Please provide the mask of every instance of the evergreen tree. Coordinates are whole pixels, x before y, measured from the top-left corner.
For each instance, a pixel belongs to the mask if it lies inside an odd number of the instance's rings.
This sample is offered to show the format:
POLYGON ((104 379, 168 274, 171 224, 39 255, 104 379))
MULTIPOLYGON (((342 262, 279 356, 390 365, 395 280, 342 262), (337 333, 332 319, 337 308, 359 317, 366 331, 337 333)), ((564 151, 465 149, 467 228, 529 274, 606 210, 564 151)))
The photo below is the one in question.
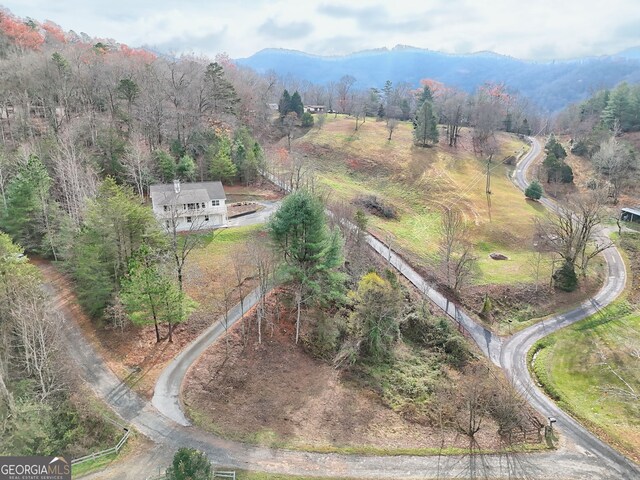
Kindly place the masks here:
POLYGON ((153 155, 156 164, 160 179, 164 183, 169 183, 173 181, 176 177, 176 163, 173 157, 169 153, 164 150, 156 150, 153 155))
POLYGON ((214 113, 234 113, 235 105, 240 101, 234 87, 224 76, 224 70, 222 66, 215 61, 207 66, 205 74, 206 85, 208 86, 208 97, 210 101, 211 107, 214 113))
POLYGON ((537 180, 533 180, 527 187, 525 191, 525 196, 530 199, 538 200, 542 197, 543 191, 542 186, 537 180))
POLYGON ((183 155, 179 161, 176 170, 176 174, 179 179, 183 181, 190 182, 195 180, 196 174, 196 164, 194 160, 191 156, 187 155, 183 155))
POLYGON ((376 272, 371 272, 364 275, 360 280, 356 291, 351 297, 354 303, 354 310, 351 316, 352 329, 354 334, 362 339, 362 348, 364 356, 378 362, 382 361, 391 355, 393 345, 399 335, 399 317, 402 303, 402 299, 397 286, 392 285, 388 280, 381 278, 376 272))
POLYGON ((107 178, 100 186, 97 197, 90 203, 81 230, 73 246, 70 262, 72 273, 75 280, 79 301, 91 316, 98 317, 110 301, 117 290, 123 277, 127 274, 130 259, 143 244, 158 250, 165 245, 165 238, 153 213, 147 206, 140 204, 139 198, 129 189, 117 185, 112 178, 107 178))
POLYGON ((378 119, 383 119, 385 116, 385 111, 384 107, 382 103, 380 103, 378 108, 377 115, 378 119))
POLYGON ((424 85, 423 89, 418 100, 418 106, 417 104, 418 111, 426 101, 427 102, 433 103, 433 96, 431 91, 428 85, 424 85))
POLYGON ((308 112, 306 112, 302 115, 302 119, 301 126, 305 128, 309 128, 313 126, 314 122, 314 119, 312 114, 308 112))
POLYGON ((319 302, 336 300, 342 298, 343 290, 343 276, 334 270, 342 264, 342 245, 338 232, 331 232, 327 226, 323 205, 319 199, 306 190, 297 190, 283 200, 282 206, 274 215, 269 224, 270 235, 277 249, 282 255, 285 261, 284 274, 296 287, 295 299, 297 307, 296 334, 296 343, 299 338, 302 305, 312 302, 319 302))
POLYGON ((291 111, 291 97, 288 91, 285 89, 279 101, 278 106, 278 110, 282 119, 291 111))
POLYGON ((60 233, 63 228, 63 217, 58 204, 51 198, 50 191, 52 181, 46 168, 37 156, 30 155, 28 161, 20 166, 7 187, 6 194, 6 207, 1 218, 1 227, 19 244, 27 251, 41 254, 57 258, 60 233))
POLYGON ((256 141, 245 126, 242 126, 235 131, 232 152, 232 159, 242 182, 248 184, 256 179, 258 175, 259 169, 263 167, 264 163, 264 158, 262 150, 256 141))
POLYGON ((182 293, 174 282, 173 277, 168 275, 163 271, 158 258, 147 245, 143 245, 130 260, 128 275, 123 279, 120 292, 120 297, 130 318, 134 324, 139 325, 155 324, 156 342, 160 342, 159 323, 166 323, 171 326, 186 320, 193 309, 193 303, 182 293))
POLYGON ((296 90, 291 97, 289 111, 295 112, 299 119, 301 118, 304 112, 304 108, 302 100, 300 95, 296 90))
POLYGON ((545 151, 548 153, 552 153, 558 160, 562 160, 568 156, 563 146, 556 140, 555 136, 552 135, 548 141, 545 146, 545 151))
POLYGON ((233 163, 231 155, 231 146, 228 138, 222 137, 218 144, 217 152, 213 153, 212 149, 209 150, 210 162, 210 166, 209 170, 212 180, 219 180, 226 183, 232 183, 237 174, 237 166, 233 163))
MULTIPOLYGON (((414 139, 415 143, 423 147, 427 146, 431 143, 437 143, 438 139, 437 121, 433 111, 433 104, 429 101, 424 101, 417 113, 416 118, 416 123, 414 131, 414 139)), ((428 87, 424 87, 428 90, 428 87)))

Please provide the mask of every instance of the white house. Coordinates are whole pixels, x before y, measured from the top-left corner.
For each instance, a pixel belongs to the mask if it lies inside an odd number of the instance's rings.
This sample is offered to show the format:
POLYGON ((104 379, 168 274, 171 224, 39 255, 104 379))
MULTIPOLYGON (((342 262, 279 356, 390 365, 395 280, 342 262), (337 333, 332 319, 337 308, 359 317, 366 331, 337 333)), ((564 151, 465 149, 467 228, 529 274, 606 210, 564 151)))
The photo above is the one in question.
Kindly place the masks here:
POLYGON ((227 220, 226 196, 222 185, 219 181, 207 182, 181 183, 177 180, 172 184, 150 185, 150 195, 154 213, 167 229, 172 229, 175 222, 176 231, 191 231, 226 226, 227 220))

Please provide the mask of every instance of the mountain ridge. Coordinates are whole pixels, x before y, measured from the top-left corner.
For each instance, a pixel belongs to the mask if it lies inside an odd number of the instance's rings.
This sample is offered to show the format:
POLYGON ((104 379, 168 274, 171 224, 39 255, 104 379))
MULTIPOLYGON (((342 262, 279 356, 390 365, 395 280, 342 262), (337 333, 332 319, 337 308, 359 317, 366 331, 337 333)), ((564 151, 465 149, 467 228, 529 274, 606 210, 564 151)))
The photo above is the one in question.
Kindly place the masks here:
POLYGON ((417 87, 421 78, 430 78, 469 92, 486 82, 503 83, 510 89, 528 98, 544 111, 553 112, 560 110, 570 104, 586 98, 594 92, 603 88, 611 88, 624 81, 631 83, 640 82, 640 48, 629 49, 610 55, 540 62, 520 59, 493 52, 484 51, 467 54, 454 54, 403 45, 398 45, 391 49, 383 48, 355 52, 347 55, 325 56, 287 49, 265 48, 249 57, 235 59, 238 64, 250 67, 261 73, 272 70, 284 77, 289 75, 314 83, 325 84, 331 81, 337 81, 344 75, 351 75, 357 79, 356 86, 360 88, 381 87, 387 79, 394 83, 407 82, 417 87))

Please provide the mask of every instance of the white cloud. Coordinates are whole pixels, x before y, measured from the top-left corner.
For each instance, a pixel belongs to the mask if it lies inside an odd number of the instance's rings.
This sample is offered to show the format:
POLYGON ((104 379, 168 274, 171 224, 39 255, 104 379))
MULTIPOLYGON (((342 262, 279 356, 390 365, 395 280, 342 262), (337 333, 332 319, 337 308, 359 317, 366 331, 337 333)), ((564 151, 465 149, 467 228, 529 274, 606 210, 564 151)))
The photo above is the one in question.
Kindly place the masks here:
POLYGON ((604 2, 589 0, 537 0, 525 2, 518 0, 431 0, 376 3, 362 0, 340 1, 260 0, 237 3, 222 1, 183 0, 179 6, 166 0, 92 2, 88 0, 8 0, 3 4, 18 15, 53 20, 66 29, 86 32, 94 36, 113 38, 133 46, 146 44, 212 55, 225 50, 233 57, 247 56, 265 47, 299 49, 318 54, 339 54, 361 49, 387 47, 402 44, 454 53, 488 50, 521 58, 545 59, 614 53, 628 47, 640 45, 640 3, 636 0, 610 0, 604 2))

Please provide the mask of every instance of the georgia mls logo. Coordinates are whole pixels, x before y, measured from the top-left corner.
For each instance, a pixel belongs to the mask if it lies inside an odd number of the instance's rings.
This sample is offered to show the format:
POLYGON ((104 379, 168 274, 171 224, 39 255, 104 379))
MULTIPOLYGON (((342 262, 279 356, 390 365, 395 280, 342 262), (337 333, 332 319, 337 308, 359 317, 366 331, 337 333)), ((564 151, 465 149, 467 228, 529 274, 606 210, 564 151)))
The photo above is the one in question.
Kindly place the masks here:
POLYGON ((71 466, 64 457, 30 457, 8 456, 6 457, 0 457, 0 480, 71 480, 71 466))

